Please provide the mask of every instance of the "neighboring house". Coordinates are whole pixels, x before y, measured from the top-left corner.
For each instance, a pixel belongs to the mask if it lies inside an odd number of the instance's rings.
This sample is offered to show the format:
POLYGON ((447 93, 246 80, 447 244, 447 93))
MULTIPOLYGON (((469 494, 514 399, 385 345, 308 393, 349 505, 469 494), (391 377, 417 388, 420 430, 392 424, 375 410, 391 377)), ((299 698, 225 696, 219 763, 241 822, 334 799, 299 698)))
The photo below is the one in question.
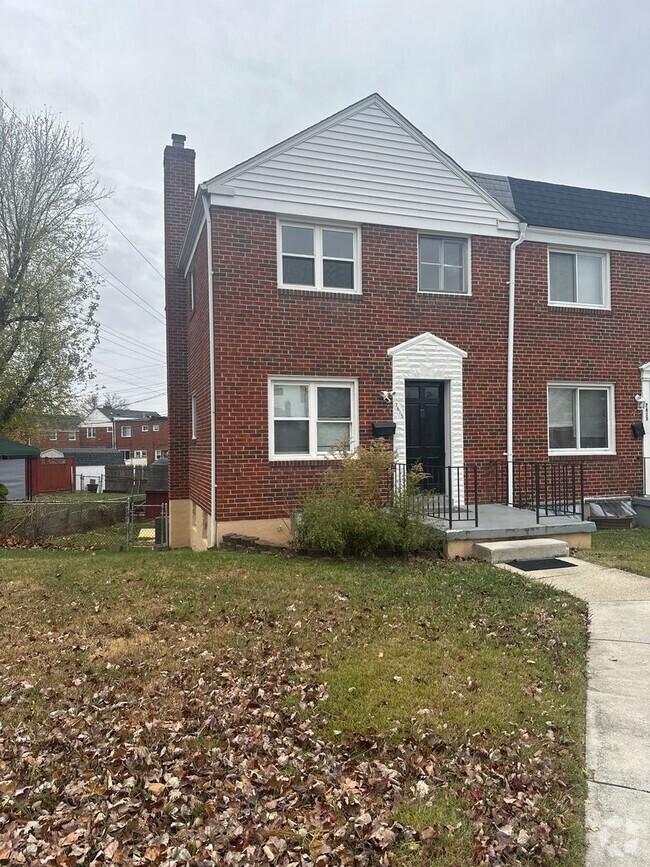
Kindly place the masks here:
POLYGON ((88 484, 97 484, 99 493, 103 493, 106 470, 106 466, 123 466, 125 462, 120 451, 112 448, 80 448, 70 449, 66 448, 58 449, 53 448, 41 452, 41 458, 61 458, 74 459, 75 465, 75 490, 80 491, 85 491, 88 484))
POLYGON ((304 493, 318 484, 334 442, 368 443, 375 423, 395 423, 394 445, 400 464, 422 457, 435 467, 458 466, 477 461, 584 461, 586 494, 602 496, 638 492, 643 485, 642 458, 650 459, 650 436, 640 436, 650 397, 650 198, 467 172, 379 96, 373 95, 200 185, 195 197, 194 151, 184 147, 184 136, 174 135, 164 154, 166 291, 170 433, 169 475, 172 546, 206 547, 234 530, 275 538, 304 493))
POLYGON ((6 439, 0 438, 0 483, 8 489, 7 500, 31 499, 33 491, 34 462, 39 459, 39 449, 6 439))
POLYGON ((31 443, 41 448, 117 449, 122 452, 126 465, 146 465, 161 457, 166 456, 168 448, 168 418, 154 411, 145 411, 126 409, 114 409, 109 406, 94 408, 86 417, 66 420, 67 424, 57 426, 44 426, 37 436, 32 438, 31 443))
POLYGON ((29 438, 29 444, 41 449, 73 446, 79 443, 79 425, 82 419, 78 416, 54 416, 39 419, 37 432, 29 438))

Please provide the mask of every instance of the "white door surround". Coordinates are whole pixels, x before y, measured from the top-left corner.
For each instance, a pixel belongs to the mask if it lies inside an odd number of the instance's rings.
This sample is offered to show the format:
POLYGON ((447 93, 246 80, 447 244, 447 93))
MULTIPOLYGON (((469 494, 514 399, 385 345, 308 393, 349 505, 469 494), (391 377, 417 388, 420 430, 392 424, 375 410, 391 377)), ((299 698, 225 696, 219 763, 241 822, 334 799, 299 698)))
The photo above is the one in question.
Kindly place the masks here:
POLYGON ((445 402, 446 408, 445 431, 445 446, 446 464, 461 467, 464 463, 463 422, 463 361, 467 356, 466 352, 429 332, 425 332, 389 349, 387 353, 392 360, 393 417, 396 427, 393 443, 398 463, 406 463, 405 386, 405 380, 436 380, 445 382, 445 402))
POLYGON ((643 439, 644 481, 644 496, 650 496, 650 415, 649 411, 650 401, 650 361, 641 367, 641 396, 644 402, 641 404, 642 412, 642 419, 645 429, 645 435, 643 439))

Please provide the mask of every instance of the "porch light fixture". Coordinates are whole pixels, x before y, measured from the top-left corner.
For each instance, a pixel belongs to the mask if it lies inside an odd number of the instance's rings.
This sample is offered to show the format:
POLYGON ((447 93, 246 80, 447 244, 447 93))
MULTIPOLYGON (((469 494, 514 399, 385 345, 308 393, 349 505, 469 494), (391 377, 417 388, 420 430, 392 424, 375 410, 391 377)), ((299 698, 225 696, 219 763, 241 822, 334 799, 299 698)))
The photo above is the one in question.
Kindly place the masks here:
POLYGON ((392 402, 394 397, 395 393, 394 391, 383 390, 379 393, 384 402, 388 404, 392 402))

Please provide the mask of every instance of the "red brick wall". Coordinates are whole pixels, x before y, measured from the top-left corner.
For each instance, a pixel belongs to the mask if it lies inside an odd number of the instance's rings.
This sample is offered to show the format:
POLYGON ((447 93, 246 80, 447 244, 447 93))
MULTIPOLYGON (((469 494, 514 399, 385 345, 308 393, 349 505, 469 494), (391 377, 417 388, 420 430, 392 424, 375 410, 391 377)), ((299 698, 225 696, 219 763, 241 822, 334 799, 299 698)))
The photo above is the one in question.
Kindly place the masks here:
MULTIPOLYGON (((326 465, 322 462, 269 462, 267 378, 272 375, 347 376, 359 379, 360 440, 370 438, 372 421, 390 420, 393 410, 383 402, 378 392, 392 387, 392 367, 385 350, 427 330, 464 349, 464 437, 466 461, 503 460, 506 438, 507 287, 510 241, 492 238, 472 237, 472 297, 417 295, 417 231, 366 225, 362 227, 362 297, 278 290, 275 214, 213 208, 217 389, 217 511, 219 520, 274 517, 291 512, 304 492, 314 486, 326 465)), ((615 383, 616 390, 617 456, 585 457, 588 494, 618 494, 639 488, 641 443, 631 436, 630 423, 636 419, 634 396, 640 389, 638 365, 650 359, 650 335, 638 326, 638 302, 650 303, 650 257, 621 253, 612 254, 612 312, 548 308, 546 246, 528 242, 518 249, 517 326, 515 413, 515 458, 547 460, 546 387, 549 380, 615 383)), ((204 272, 205 242, 202 238, 197 257, 197 310, 190 324, 190 370, 187 394, 197 390, 199 411, 198 441, 190 446, 191 497, 205 509, 209 507, 209 411, 207 329, 207 277, 204 272)))
POLYGON ((187 311, 186 282, 177 267, 178 258, 180 253, 191 211, 195 193, 194 168, 195 154, 194 150, 176 146, 166 146, 164 153, 164 220, 165 242, 165 288, 167 335, 167 370, 169 429, 169 499, 186 499, 189 494, 188 454, 190 437, 189 414, 187 410, 188 394, 187 371, 187 311))
POLYGON ((135 450, 146 450, 148 463, 155 461, 155 450, 160 449, 168 449, 169 437, 169 421, 166 417, 160 419, 116 421, 116 448, 122 450, 129 450, 133 459, 135 450), (122 426, 131 427, 131 437, 122 437, 121 432, 122 426), (158 426, 159 430, 154 432, 154 426, 158 426), (143 432, 143 426, 149 429, 143 432))

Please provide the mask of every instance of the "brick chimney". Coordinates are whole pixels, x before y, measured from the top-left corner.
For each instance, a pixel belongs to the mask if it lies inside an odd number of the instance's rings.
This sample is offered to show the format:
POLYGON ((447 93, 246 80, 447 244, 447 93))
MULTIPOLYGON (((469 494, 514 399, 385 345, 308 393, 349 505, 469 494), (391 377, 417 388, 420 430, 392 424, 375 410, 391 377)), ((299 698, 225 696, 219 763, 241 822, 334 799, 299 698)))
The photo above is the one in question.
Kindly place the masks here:
MULTIPOLYGON (((169 500, 189 500, 188 452, 191 432, 187 369, 187 295, 186 282, 177 265, 194 201, 195 191, 195 150, 185 148, 185 135, 172 134, 172 144, 164 148, 164 221, 167 360, 167 375, 169 430, 169 500)), ((174 523, 173 509, 170 503, 170 518, 174 523)))

